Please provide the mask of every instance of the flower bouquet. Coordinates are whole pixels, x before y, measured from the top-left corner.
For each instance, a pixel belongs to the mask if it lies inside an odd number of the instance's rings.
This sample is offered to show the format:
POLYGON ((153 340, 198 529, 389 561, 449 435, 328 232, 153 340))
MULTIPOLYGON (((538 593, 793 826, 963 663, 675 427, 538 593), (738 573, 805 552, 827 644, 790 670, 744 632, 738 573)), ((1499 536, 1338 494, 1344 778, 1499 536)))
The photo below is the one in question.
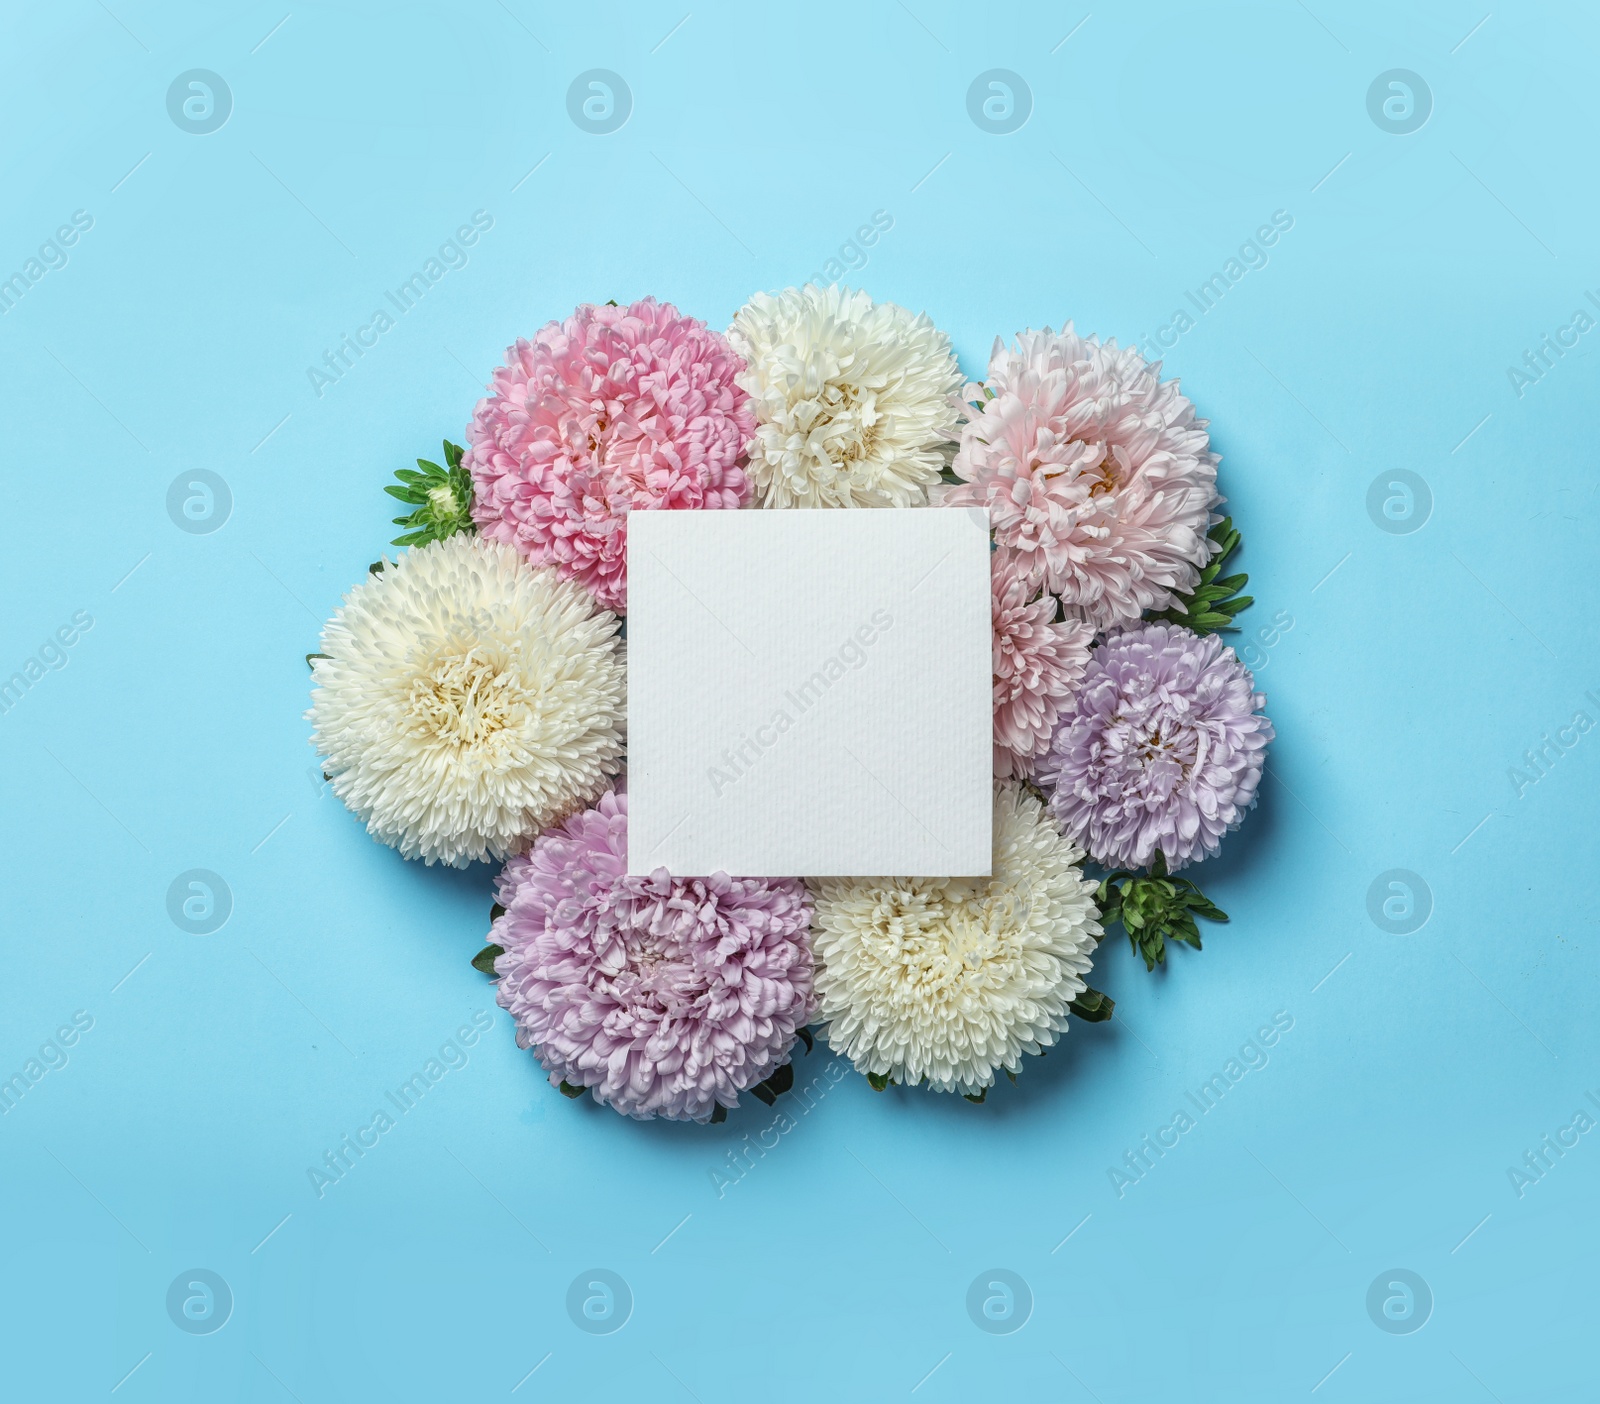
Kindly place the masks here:
POLYGON ((1119 923, 1151 969, 1170 941, 1201 945, 1196 919, 1227 920, 1179 870, 1212 854, 1255 803, 1271 729, 1250 674, 1220 637, 1249 603, 1243 574, 1221 574, 1240 537, 1218 510, 1217 457, 1191 403, 1135 350, 1050 328, 996 344, 983 381, 965 384, 949 340, 926 316, 841 288, 811 286, 752 297, 722 334, 658 301, 583 306, 508 349, 464 435, 386 489, 407 508, 396 556, 379 559, 324 628, 308 718, 331 788, 377 839, 426 864, 501 863, 488 945, 475 958, 553 1085, 635 1117, 719 1122, 745 1091, 770 1102, 793 1082, 791 1056, 819 1036, 881 1090, 891 1084, 957 1092, 973 1101, 1055 1043, 1074 1019, 1104 1020, 1114 1006, 1085 979, 1105 929, 1119 923), (632 511, 983 506, 992 525, 993 866, 988 878, 772 878, 628 875, 625 777, 627 524, 632 511))

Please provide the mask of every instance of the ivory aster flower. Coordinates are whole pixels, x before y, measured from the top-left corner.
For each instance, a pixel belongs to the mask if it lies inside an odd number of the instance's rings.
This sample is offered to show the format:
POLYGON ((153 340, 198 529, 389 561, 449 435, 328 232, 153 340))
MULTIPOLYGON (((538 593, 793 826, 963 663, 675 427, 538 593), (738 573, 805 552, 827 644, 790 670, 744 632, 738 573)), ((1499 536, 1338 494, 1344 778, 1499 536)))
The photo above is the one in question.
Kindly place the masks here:
POLYGON ((1114 635, 1095 650, 1084 680, 1038 768, 1041 782, 1054 787, 1050 806, 1067 831, 1107 868, 1144 868, 1160 850, 1170 871, 1216 852, 1223 837, 1255 803, 1267 746, 1274 734, 1251 675, 1216 635, 1199 636, 1176 625, 1150 624, 1114 635))
POLYGON ((1062 836, 1038 799, 1019 784, 1005 781, 995 786, 993 877, 972 879, 839 878, 814 881, 813 948, 818 1011, 828 1043, 863 1072, 943 1091, 976 1093, 993 1084, 997 1070, 1017 1071, 1023 1055, 1040 1053, 1066 1030, 1070 1003, 1081 993, 1101 929, 1091 897, 1096 885, 1081 875, 1081 852, 1062 836))
POLYGON ((474 860, 505 857, 535 833, 594 799, 620 767, 625 717, 625 678, 622 648, 613 616, 597 609, 582 588, 548 570, 530 571, 511 546, 461 533, 406 552, 351 591, 324 630, 308 719, 334 791, 379 839, 409 857, 464 867, 474 860))
POLYGON ((474 485, 473 517, 484 537, 512 542, 534 565, 553 564, 562 574, 580 580, 604 607, 620 612, 626 608, 626 515, 630 510, 739 508, 750 494, 740 463, 754 426, 749 402, 734 376, 743 367, 722 336, 669 305, 646 299, 627 307, 582 305, 564 322, 550 324, 507 350, 507 364, 494 372, 491 394, 476 407, 464 460, 474 485))
POLYGON ((1056 623, 1057 602, 1029 578, 1015 560, 997 551, 992 558, 994 773, 998 778, 1024 777, 1031 771, 1033 759, 1048 749, 1058 718, 1086 668, 1095 630, 1083 620, 1067 619, 1056 623))
POLYGON ((926 502, 928 488, 939 481, 943 461, 938 446, 957 437, 961 375, 948 338, 928 318, 891 303, 874 304, 865 293, 811 284, 774 295, 759 293, 737 313, 727 336, 748 366, 737 378, 752 399, 758 423, 749 468, 759 506, 781 508, 916 506, 926 502))
POLYGON ((1192 589, 1213 548, 1206 535, 1215 503, 1217 455, 1210 451, 1206 421, 1199 419, 1175 381, 1162 382, 1136 350, 1077 336, 1070 323, 1061 333, 1025 331, 1012 349, 997 341, 989 365, 988 399, 980 387, 968 387, 981 403, 964 427, 953 470, 964 481, 941 494, 943 504, 988 506, 998 546, 1097 630, 1136 622, 1145 611, 1171 607, 1175 595, 1192 589))
POLYGON ((497 1000, 516 1020, 518 1046, 533 1049, 554 1083, 590 1088, 595 1099, 631 1117, 706 1121, 718 1106, 737 1106, 738 1093, 764 1080, 784 1062, 811 1009, 811 963, 805 940, 810 914, 803 886, 796 880, 709 878, 629 877, 626 871, 627 797, 616 791, 537 840, 529 853, 510 860, 498 883, 498 900, 505 908, 490 937, 505 950, 496 958, 497 1000))

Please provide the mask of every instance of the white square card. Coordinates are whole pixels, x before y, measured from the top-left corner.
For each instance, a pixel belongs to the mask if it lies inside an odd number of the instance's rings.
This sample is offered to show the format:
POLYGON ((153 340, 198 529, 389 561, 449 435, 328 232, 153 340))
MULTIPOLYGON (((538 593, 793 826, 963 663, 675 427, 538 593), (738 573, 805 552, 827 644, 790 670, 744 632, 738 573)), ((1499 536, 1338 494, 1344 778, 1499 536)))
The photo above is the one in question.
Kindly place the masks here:
POLYGON ((641 511, 628 516, 628 729, 629 871, 639 875, 663 867, 676 876, 974 876, 991 872, 992 766, 990 556, 987 517, 981 509, 641 511))

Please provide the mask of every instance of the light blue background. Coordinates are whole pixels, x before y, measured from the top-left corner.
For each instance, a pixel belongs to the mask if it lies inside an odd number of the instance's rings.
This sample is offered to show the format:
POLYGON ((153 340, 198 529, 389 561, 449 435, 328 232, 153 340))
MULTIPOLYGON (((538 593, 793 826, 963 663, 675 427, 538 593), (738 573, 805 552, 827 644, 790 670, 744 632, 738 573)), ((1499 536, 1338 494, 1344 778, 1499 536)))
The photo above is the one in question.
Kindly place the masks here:
POLYGON ((95 1026, 0 1122, 2 1393, 20 1399, 577 1399, 891 1399, 1568 1401, 1591 1389, 1600 1134, 1588 1133, 1519 1198, 1507 1171, 1600 1088, 1593 885, 1600 734, 1583 738, 1519 795, 1507 772, 1596 694, 1596 331, 1518 396, 1506 371, 1600 287, 1593 153, 1597 16, 1584 6, 1468 3, 976 7, 957 3, 558 7, 528 3, 213 6, 72 0, 5 10, 0 275, 16 269, 78 208, 95 226, 0 322, 5 496, 0 676, 82 609, 95 624, 0 722, 5 912, 0 1077, 11 1077, 75 1009, 95 1026), (751 291, 803 280, 880 208, 894 219, 855 282, 934 316, 976 375, 996 334, 1051 322, 1126 338, 1153 332, 1278 209, 1294 227, 1166 357, 1212 426, 1262 625, 1284 610, 1294 627, 1255 657, 1279 736, 1261 809, 1200 876, 1234 921, 1150 976, 1118 937, 1095 966, 1119 1019, 1087 1027, 983 1106, 843 1081, 720 1198, 711 1173, 775 1117, 757 1102, 716 1128, 634 1124, 552 1091, 467 961, 484 938, 490 878, 403 864, 319 790, 302 715, 319 624, 394 533, 384 481, 462 427, 503 347, 581 301, 658 294, 720 327, 751 291), (490 1035, 319 1201, 306 1172, 480 1008, 496 1012, 490 1035), (479 208, 495 223, 460 267, 319 398, 305 373, 479 208), (1120 1199, 1107 1173, 1278 1010, 1295 1024, 1255 1070, 1120 1199), (166 916, 167 885, 190 867, 222 873, 236 905, 215 936, 187 935, 166 916), (1009 1336, 980 1333, 963 1305, 974 1275, 1003 1266, 1031 1285, 1032 1319, 1009 1336), (636 105, 621 131, 595 137, 568 120, 567 84, 595 66, 622 73, 636 105), (635 1299, 622 1331, 584 1335, 565 1312, 567 1284, 591 1266, 620 1273, 635 1299), (193 1266, 222 1274, 235 1300, 222 1331, 186 1335, 166 1315, 168 1283, 193 1266), (995 137, 967 118, 967 85, 995 66, 1023 74, 1035 107, 1021 131, 995 137), (196 137, 167 118, 168 84, 197 66, 225 76, 235 107, 220 131, 196 137), (1390 867, 1422 874, 1435 906, 1420 932, 1390 936, 1368 919, 1368 885, 1390 867), (1423 74, 1435 106, 1421 131, 1393 136, 1368 118, 1367 86, 1391 67, 1423 74), (1380 1332, 1364 1305, 1375 1276, 1403 1266, 1431 1285, 1432 1319, 1411 1335, 1380 1332), (183 534, 166 515, 168 483, 203 467, 231 485, 232 517, 214 534, 183 534), (1368 484, 1395 467, 1422 475, 1434 504, 1420 531, 1388 535, 1367 515, 1368 484))

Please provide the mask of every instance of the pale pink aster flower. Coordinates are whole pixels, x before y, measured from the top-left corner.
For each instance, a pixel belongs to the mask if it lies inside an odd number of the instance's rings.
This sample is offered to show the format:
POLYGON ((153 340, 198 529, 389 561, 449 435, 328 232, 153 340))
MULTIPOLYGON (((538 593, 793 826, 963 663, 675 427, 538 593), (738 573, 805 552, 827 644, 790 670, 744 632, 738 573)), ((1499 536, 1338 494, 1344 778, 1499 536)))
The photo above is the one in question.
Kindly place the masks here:
POLYGON ((1214 547, 1206 535, 1216 503, 1216 455, 1210 451, 1207 427, 1173 381, 1164 382, 1136 350, 1077 336, 1069 323, 1062 333, 1025 331, 1012 349, 997 341, 990 362, 987 387, 973 386, 978 402, 964 429, 952 470, 964 481, 941 494, 945 506, 988 506, 997 544, 1015 554, 1023 569, 1099 630, 1136 622, 1145 611, 1171 607, 1176 594, 1191 590, 1214 547))
POLYGON ((746 368, 721 335, 669 305, 646 299, 626 307, 582 305, 565 322, 551 322, 529 340, 519 339, 492 377, 492 393, 477 404, 463 462, 474 480, 473 518, 482 536, 510 542, 534 565, 548 564, 587 587, 604 609, 626 610, 626 515, 630 510, 741 508, 751 488, 741 465, 756 424, 748 396, 734 378, 746 368))
POLYGON ((1087 667, 1094 635, 1094 627, 1077 618, 1056 622, 1057 601, 1031 579, 1012 555, 996 552, 992 561, 994 773, 997 778, 1022 778, 1030 772, 1033 760, 1047 750, 1058 719, 1087 667))

